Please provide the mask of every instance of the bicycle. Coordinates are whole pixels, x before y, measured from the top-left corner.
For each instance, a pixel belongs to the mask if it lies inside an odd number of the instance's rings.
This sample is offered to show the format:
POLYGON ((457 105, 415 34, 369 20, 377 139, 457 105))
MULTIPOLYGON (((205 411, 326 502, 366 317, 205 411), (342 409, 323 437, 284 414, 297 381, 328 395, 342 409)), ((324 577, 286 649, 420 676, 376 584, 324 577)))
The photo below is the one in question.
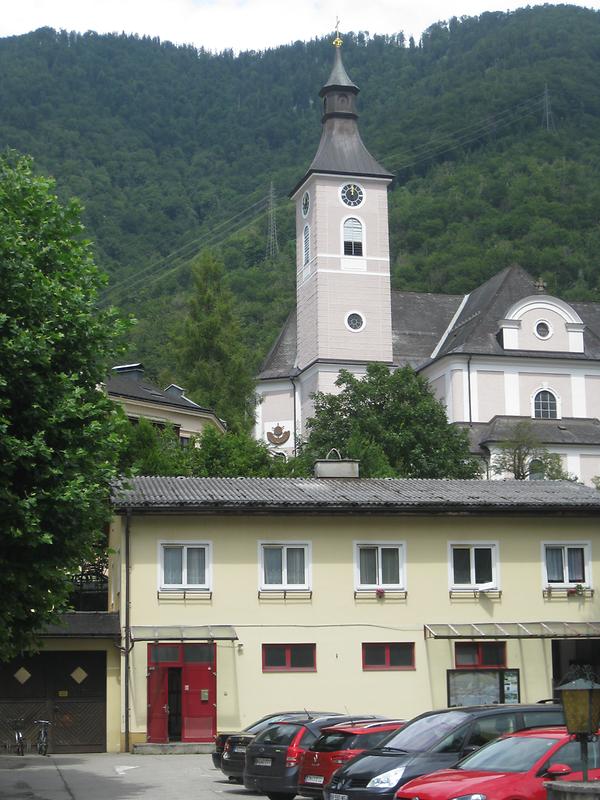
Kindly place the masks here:
POLYGON ((35 720, 35 724, 39 724, 41 726, 37 736, 36 745, 38 754, 44 756, 48 754, 48 730, 52 722, 39 719, 41 720, 35 720))
POLYGON ((22 730, 21 729, 24 722, 24 718, 19 718, 12 721, 12 725, 14 733, 15 739, 15 748, 18 755, 24 756, 25 748, 25 742, 22 730))

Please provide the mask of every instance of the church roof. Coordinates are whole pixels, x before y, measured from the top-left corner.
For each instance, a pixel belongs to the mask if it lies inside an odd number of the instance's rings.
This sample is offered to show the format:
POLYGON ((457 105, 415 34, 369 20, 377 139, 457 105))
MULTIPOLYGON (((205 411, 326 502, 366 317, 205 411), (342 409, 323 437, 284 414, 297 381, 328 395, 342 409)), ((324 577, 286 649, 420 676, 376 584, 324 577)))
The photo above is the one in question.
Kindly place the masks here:
POLYGON ((290 193, 292 197, 312 173, 340 175, 349 175, 355 177, 374 177, 390 179, 394 176, 381 165, 368 151, 361 138, 357 123, 356 97, 360 89, 350 80, 343 63, 340 46, 336 46, 334 63, 329 78, 318 94, 324 99, 323 123, 321 138, 317 152, 308 170, 290 193))
POLYGON ((504 415, 496 415, 489 422, 475 423, 462 425, 467 431, 469 435, 470 445, 473 452, 481 453, 481 447, 493 445, 510 440, 514 433, 514 427, 517 422, 527 420, 536 438, 544 445, 580 445, 595 446, 600 445, 600 420, 591 418, 573 418, 565 417, 558 419, 538 419, 527 417, 519 417, 504 415))
MULTIPOLYGON (((600 303, 586 302, 569 303, 585 323, 584 340, 584 352, 506 351, 498 340, 499 321, 504 318, 509 308, 519 300, 537 293, 534 279, 519 266, 511 266, 497 274, 466 296, 458 295, 391 291, 393 358, 394 365, 409 364, 417 369, 431 363, 435 348, 440 345, 435 359, 454 354, 530 356, 537 358, 556 358, 574 360, 600 360, 600 303), (452 320, 460 308, 458 318, 452 320)), ((265 360, 259 378, 263 380, 287 377, 296 373, 296 311, 288 318, 277 341, 265 360)))
POLYGON ((347 73, 342 60, 341 47, 335 47, 335 52, 334 63, 329 77, 319 93, 322 97, 329 89, 336 88, 346 88, 350 90, 358 91, 358 86, 352 82, 347 73))

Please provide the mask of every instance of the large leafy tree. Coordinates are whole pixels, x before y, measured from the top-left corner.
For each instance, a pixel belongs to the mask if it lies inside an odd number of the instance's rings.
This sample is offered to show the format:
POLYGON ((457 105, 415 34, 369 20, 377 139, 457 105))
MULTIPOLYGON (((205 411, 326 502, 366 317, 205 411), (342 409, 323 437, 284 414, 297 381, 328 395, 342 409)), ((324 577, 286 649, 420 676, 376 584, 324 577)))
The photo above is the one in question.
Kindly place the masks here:
POLYGON ((176 344, 179 372, 188 390, 189 396, 202 405, 214 409, 219 416, 224 419, 232 431, 248 431, 254 421, 255 396, 254 392, 253 361, 251 354, 243 343, 240 324, 233 295, 225 283, 223 263, 212 253, 205 250, 193 267, 194 285, 188 315, 183 326, 183 331, 176 344))
POLYGON ((340 390, 338 394, 315 394, 315 415, 308 423, 308 439, 302 448, 298 467, 309 464, 313 459, 325 457, 331 448, 337 448, 344 457, 360 459, 362 477, 469 478, 478 476, 478 465, 470 455, 465 431, 448 423, 444 407, 435 398, 426 380, 406 366, 392 372, 382 364, 369 364, 364 378, 357 377, 345 370, 341 371, 336 384, 340 390))
POLYGON ((0 568, 5 601, 0 606, 0 657, 7 657, 34 644, 37 632, 66 606, 72 575, 83 562, 93 560, 108 511, 109 482, 114 476, 119 441, 113 404, 98 390, 122 327, 109 312, 97 312, 96 301, 101 280, 91 258, 89 243, 83 239, 79 208, 73 202, 63 207, 55 197, 53 181, 33 174, 31 160, 13 154, 0 155, 0 409, 0 568))

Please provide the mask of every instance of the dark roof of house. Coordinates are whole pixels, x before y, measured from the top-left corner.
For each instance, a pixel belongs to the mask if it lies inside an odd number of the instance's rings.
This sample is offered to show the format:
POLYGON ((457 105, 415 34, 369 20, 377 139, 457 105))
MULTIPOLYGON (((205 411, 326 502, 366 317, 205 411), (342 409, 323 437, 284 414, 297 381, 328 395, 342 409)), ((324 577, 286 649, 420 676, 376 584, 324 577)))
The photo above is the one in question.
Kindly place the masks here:
POLYGON ((526 420, 530 423, 532 431, 538 440, 545 445, 584 445, 595 446, 600 445, 600 420, 592 418, 536 419, 503 415, 497 415, 486 423, 461 424, 468 431, 472 452, 481 452, 481 446, 508 441, 514 434, 515 425, 519 422, 526 420))
POLYGON ((47 626, 40 634, 44 637, 99 638, 120 637, 119 613, 115 612, 103 612, 93 611, 91 612, 68 612, 62 615, 59 623, 47 626))
POLYGON ((109 396, 115 396, 165 405, 187 410, 215 414, 210 410, 202 407, 185 396, 182 389, 173 385, 166 390, 162 390, 147 380, 140 374, 112 372, 105 382, 106 389, 109 396))
POLYGON ((537 512, 600 513, 600 491, 566 481, 507 481, 420 479, 324 479, 149 477, 141 476, 114 485, 112 501, 117 510, 123 511, 129 508, 139 512, 224 512, 251 513, 284 512, 359 513, 451 513, 537 512))
MULTIPOLYGON (((533 278, 519 266, 511 266, 495 275, 468 295, 457 319, 452 321, 465 296, 427 293, 391 291, 393 363, 398 366, 408 363, 417 369, 431 363, 431 355, 441 342, 436 358, 455 353, 468 354, 525 356, 577 360, 600 359, 600 303, 588 302, 575 302, 569 303, 585 323, 584 353, 536 351, 506 351, 498 341, 499 321, 504 318, 510 307, 521 299, 538 293, 533 278), (453 326, 442 341, 451 321, 453 326)), ((296 311, 288 318, 275 345, 265 360, 259 379, 286 377, 294 373, 296 354, 296 311)))

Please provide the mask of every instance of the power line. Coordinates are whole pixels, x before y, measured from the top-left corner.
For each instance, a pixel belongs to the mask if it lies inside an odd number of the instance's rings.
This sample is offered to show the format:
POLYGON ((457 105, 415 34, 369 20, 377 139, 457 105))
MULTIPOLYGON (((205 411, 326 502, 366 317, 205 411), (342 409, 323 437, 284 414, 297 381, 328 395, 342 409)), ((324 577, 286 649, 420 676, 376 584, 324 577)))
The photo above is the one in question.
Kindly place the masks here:
POLYGON ((259 212, 267 201, 266 196, 218 224, 209 231, 147 266, 141 270, 117 283, 110 285, 104 293, 102 299, 110 301, 110 297, 119 294, 123 291, 129 289, 146 277, 150 277, 154 271, 159 272, 165 266, 171 265, 174 261, 178 261, 183 259, 187 262, 201 247, 214 238, 217 231, 225 226, 230 225, 239 217, 247 214, 257 207, 259 212))
POLYGON ((403 156, 410 159, 396 168, 398 171, 431 158, 475 141, 485 134, 504 128, 537 112, 544 99, 539 95, 537 99, 529 99, 498 113, 472 124, 433 138, 412 150, 386 156, 382 158, 387 164, 403 156), (452 143, 444 147, 444 141, 452 143), (507 117, 508 113, 513 116, 507 117))
MULTIPOLYGON (((163 267, 170 267, 169 269, 161 270, 156 275, 148 277, 141 275, 130 278, 128 284, 128 289, 135 289, 137 285, 142 284, 146 287, 150 286, 163 279, 175 273, 183 267, 188 266, 193 254, 183 256, 179 256, 168 264, 164 264, 163 267)), ((253 225, 265 212, 265 208, 259 208, 248 220, 245 224, 241 225, 239 223, 245 220, 240 220, 231 228, 225 232, 215 235, 213 233, 205 235, 202 247, 208 247, 221 244, 233 235, 239 233, 253 225)), ((263 205, 267 198, 263 198, 263 205)), ((239 217, 241 213, 234 215, 239 217)))
MULTIPOLYGON (((540 97, 537 103, 527 110, 510 118, 499 120, 493 119, 483 124, 477 129, 472 131, 472 135, 467 135, 460 137, 451 144, 447 146, 441 146, 435 147, 420 153, 418 147, 412 154, 414 158, 401 164, 395 168, 397 172, 422 162, 464 146, 478 140, 484 135, 509 126, 527 117, 538 113, 540 105, 542 101, 540 97)), ((387 163, 391 162, 388 157, 384 157, 387 163)), ((391 158, 392 164, 395 159, 391 158)), ((449 134, 448 139, 453 135, 449 134)), ((408 156, 410 159, 410 152, 408 156)))

